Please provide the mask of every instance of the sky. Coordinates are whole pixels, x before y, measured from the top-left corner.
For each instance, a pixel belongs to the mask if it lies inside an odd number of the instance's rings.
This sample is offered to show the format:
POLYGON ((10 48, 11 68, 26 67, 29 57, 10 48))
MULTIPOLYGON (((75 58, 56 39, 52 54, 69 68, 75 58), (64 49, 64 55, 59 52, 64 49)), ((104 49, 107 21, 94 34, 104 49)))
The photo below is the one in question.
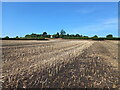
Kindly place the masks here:
POLYGON ((19 36, 21 37, 26 35, 27 34, 35 33, 40 34, 44 32, 46 32, 49 34, 54 34, 58 32, 60 32, 61 29, 63 29, 67 32, 65 33, 74 34, 78 34, 88 36, 92 36, 97 35, 102 37, 107 35, 109 34, 113 34, 114 36, 118 36, 118 3, 116 2, 3 2, 2 5, 2 37, 8 36, 12 37, 19 36))

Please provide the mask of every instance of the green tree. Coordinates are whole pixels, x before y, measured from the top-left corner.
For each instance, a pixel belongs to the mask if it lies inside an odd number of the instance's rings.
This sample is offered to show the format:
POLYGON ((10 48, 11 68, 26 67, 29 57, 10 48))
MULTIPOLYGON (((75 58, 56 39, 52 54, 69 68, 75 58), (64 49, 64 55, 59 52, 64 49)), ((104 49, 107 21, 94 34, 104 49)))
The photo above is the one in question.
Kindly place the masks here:
POLYGON ((113 36, 114 35, 110 34, 105 37, 107 38, 113 38, 113 36))
POLYGON ((43 36, 47 36, 47 32, 43 32, 42 36, 43 34, 43 36))
POLYGON ((9 36, 6 36, 5 39, 9 39, 9 36))
POLYGON ((80 35, 78 34, 76 34, 76 37, 80 37, 80 35))
POLYGON ((56 33, 55 38, 59 38, 59 33, 57 31, 57 35, 56 33))
POLYGON ((60 32, 61 35, 66 35, 66 32, 62 29, 60 32))
POLYGON ((98 38, 98 36, 96 35, 92 36, 95 38, 98 38))
POLYGON ((96 35, 95 35, 91 38, 94 40, 98 40, 98 36, 96 35))
POLYGON ((59 35, 59 33, 57 32, 58 37, 59 35))
POLYGON ((16 40, 17 39, 20 37, 16 36, 16 40))

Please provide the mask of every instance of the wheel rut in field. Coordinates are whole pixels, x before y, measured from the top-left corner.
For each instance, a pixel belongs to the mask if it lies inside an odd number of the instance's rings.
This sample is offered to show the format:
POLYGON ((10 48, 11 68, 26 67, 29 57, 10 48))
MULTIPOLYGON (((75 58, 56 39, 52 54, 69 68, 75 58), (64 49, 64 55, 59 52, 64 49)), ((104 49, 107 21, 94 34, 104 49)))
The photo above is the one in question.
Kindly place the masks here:
MULTIPOLYGON (((112 54, 110 50, 111 46, 110 47, 104 46, 112 43, 106 44, 108 43, 100 42, 97 41, 90 45, 88 44, 89 42, 84 43, 81 48, 78 46, 80 45, 76 46, 76 45, 70 48, 66 51, 61 55, 57 54, 58 56, 53 55, 58 58, 50 58, 52 59, 48 61, 50 62, 46 62, 45 67, 41 68, 39 66, 34 68, 36 68, 35 72, 33 68, 31 68, 30 71, 27 71, 28 68, 24 70, 24 71, 17 74, 19 76, 14 76, 14 74, 11 78, 11 83, 8 82, 6 78, 5 82, 5 87, 13 87, 22 88, 20 87, 29 88, 86 88, 92 88, 90 87, 97 88, 115 88, 119 87, 118 80, 118 71, 117 67, 113 66, 112 64, 108 64, 107 61, 109 61, 109 59, 112 61, 114 60, 116 63, 117 59, 118 58, 113 58, 111 54, 112 54), (68 56, 68 55, 72 53, 72 56, 68 56), (85 44, 87 46, 83 47, 85 44), (75 50, 72 49, 75 47, 75 50), (74 50, 75 52, 75 54, 74 55, 74 50), (32 72, 29 74, 27 73, 32 72), (89 46, 88 48, 86 47, 89 46), (75 56, 76 53, 77 55, 75 56), (110 58, 106 58, 107 57, 108 57, 110 58), (77 49, 77 53, 76 51, 77 49)), ((42 67, 42 64, 38 62, 36 65, 41 65, 42 67)), ((112 51, 116 53, 114 50, 112 51)), ((10 78, 9 76, 8 80, 10 78)))
MULTIPOLYGON (((47 78, 48 77, 47 79, 43 78, 47 81, 42 84, 42 87, 46 87, 61 88, 86 88, 117 88, 119 87, 118 82, 118 72, 116 69, 115 71, 113 66, 108 64, 105 60, 107 58, 100 57, 99 54, 103 54, 105 56, 109 56, 110 52, 102 43, 97 42, 92 45, 92 46, 85 50, 84 51, 81 55, 75 58, 72 58, 73 62, 71 62, 67 64, 62 66, 58 73, 53 76, 50 78, 48 74, 47 78)), ((52 72, 52 69, 51 70, 52 72)), ((38 86, 39 88, 39 85, 38 86)))
MULTIPOLYGON (((64 44, 58 43, 62 45, 59 48, 57 45, 57 48, 51 52, 50 58, 46 58, 47 59, 45 60, 40 60, 42 59, 46 59, 43 57, 39 57, 33 55, 34 59, 33 57, 32 61, 30 61, 20 59, 26 57, 21 56, 18 60, 10 62, 11 64, 11 66, 8 62, 8 61, 5 63, 3 71, 4 77, 4 81, 5 81, 3 85, 5 87, 11 88, 12 87, 26 87, 30 88, 35 87, 42 87, 44 86, 43 83, 47 81, 47 79, 52 78, 51 76, 53 76, 58 73, 59 69, 63 66, 67 64, 68 63, 73 61, 68 59, 76 56, 76 55, 78 56, 81 51, 91 45, 93 42, 86 41, 82 42, 78 41, 71 41, 69 42, 65 42, 63 43, 64 44), (28 64, 33 61, 35 63, 28 64), (60 51, 57 49, 61 48, 61 50, 60 51), (51 54, 54 53, 53 55, 51 54), (23 65, 24 63, 24 67, 23 65), (59 54, 56 54, 57 53, 59 54), (9 68, 10 67, 12 68, 9 68), (41 85, 42 83, 42 86, 41 85)), ((49 56, 49 53, 50 52, 46 53, 46 57, 49 56)), ((19 53, 19 54, 22 53, 22 49, 19 53)), ((10 59, 6 57, 6 61, 8 59, 10 59)), ((31 58, 29 57, 28 57, 28 60, 31 58)), ((34 48, 32 49, 37 49, 35 48, 34 48)), ((13 57, 11 58, 10 56, 11 60, 13 57)), ((11 52, 10 54, 12 54, 11 52)), ((19 51, 19 48, 18 49, 19 51)))

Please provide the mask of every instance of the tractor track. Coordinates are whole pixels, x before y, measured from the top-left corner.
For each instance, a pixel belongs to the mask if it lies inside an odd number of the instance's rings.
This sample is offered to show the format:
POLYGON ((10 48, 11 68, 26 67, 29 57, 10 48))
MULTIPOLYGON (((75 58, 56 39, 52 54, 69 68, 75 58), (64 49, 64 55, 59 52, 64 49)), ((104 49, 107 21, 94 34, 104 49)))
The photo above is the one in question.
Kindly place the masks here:
POLYGON ((32 45, 33 47, 29 46, 25 47, 21 45, 22 48, 16 47, 15 48, 11 47, 3 47, 3 58, 4 62, 3 67, 3 82, 4 80, 3 87, 6 88, 117 88, 119 87, 118 80, 119 75, 118 72, 118 51, 117 53, 118 47, 118 43, 114 42, 106 41, 90 41, 84 40, 86 41, 73 40, 63 41, 59 40, 61 41, 57 41, 57 43, 42 43, 41 47, 39 44, 32 45))

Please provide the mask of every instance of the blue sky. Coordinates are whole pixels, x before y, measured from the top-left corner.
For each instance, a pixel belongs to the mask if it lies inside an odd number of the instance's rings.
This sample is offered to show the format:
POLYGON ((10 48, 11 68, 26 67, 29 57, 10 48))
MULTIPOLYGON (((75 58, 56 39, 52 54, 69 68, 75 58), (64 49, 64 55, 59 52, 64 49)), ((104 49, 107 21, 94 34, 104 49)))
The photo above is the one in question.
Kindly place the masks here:
POLYGON ((3 2, 2 11, 3 9, 2 16, 2 35, 3 37, 8 35, 8 36, 12 37, 19 36, 23 36, 27 34, 36 33, 40 34, 41 33, 45 31, 49 34, 53 34, 57 32, 60 32, 61 29, 64 29, 67 33, 72 34, 79 34, 91 36, 97 35, 100 36, 105 36, 108 34, 113 34, 114 36, 118 36, 118 3, 116 2, 3 2))

